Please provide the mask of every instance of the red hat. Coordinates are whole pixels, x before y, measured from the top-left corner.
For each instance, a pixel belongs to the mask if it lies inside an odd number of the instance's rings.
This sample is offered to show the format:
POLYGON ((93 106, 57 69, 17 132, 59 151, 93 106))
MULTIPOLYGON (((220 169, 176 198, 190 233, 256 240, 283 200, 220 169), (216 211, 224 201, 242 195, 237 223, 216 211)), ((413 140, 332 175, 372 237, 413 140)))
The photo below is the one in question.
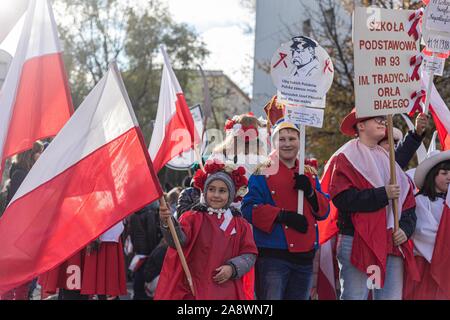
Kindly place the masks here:
POLYGON ((267 116, 268 123, 269 127, 271 126, 275 126, 278 121, 282 118, 284 118, 285 106, 285 105, 277 101, 277 95, 273 96, 271 100, 265 105, 264 110, 267 116))
POLYGON ((356 124, 362 121, 364 121, 373 118, 373 117, 356 118, 356 108, 352 108, 354 109, 345 117, 341 123, 340 128, 341 133, 342 133, 347 136, 354 137, 357 135, 356 124))

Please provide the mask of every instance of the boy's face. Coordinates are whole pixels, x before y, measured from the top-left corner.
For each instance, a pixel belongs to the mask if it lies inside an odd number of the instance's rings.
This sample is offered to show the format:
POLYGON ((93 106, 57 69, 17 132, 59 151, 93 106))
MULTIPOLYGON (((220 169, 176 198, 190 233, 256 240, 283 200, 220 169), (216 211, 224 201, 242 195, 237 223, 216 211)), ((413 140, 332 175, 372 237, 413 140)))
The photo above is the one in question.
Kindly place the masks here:
POLYGON ((220 209, 225 207, 228 201, 229 197, 229 191, 226 185, 223 181, 219 180, 213 180, 209 185, 207 189, 206 196, 206 201, 209 206, 214 209, 220 209))
POLYGON ((279 153, 280 160, 289 161, 296 159, 298 155, 300 146, 299 132, 293 129, 283 129, 279 131, 278 136, 276 148, 278 149, 279 153))
POLYGON ((383 117, 376 117, 371 119, 364 121, 358 123, 357 126, 359 130, 359 136, 363 135, 373 140, 379 141, 384 138, 386 130, 386 119, 383 117))

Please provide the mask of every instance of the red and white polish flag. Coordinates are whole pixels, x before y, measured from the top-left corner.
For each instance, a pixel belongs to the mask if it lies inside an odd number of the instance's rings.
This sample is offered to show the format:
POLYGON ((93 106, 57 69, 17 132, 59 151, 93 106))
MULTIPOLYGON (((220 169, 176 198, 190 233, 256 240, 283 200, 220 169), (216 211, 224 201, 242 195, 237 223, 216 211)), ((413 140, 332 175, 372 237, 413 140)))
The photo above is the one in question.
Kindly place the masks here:
POLYGON ((164 64, 162 74, 162 79, 157 114, 149 148, 149 152, 156 172, 160 171, 170 160, 191 149, 199 142, 199 137, 196 131, 193 119, 183 93, 171 65, 167 54, 163 46, 161 50, 164 60, 164 64))
POLYGON ((160 197, 162 193, 130 102, 116 65, 112 65, 109 71, 92 91, 34 165, 7 208, 0 221, 0 295, 5 292, 57 266, 121 220, 160 197))
MULTIPOLYGON (((433 83, 431 88, 430 105, 430 112, 432 115, 438 134, 441 145, 443 151, 450 150, 450 111, 442 98, 433 83)), ((422 76, 421 79, 423 88, 426 88, 427 84, 429 80, 429 76, 426 72, 422 72, 422 76)))
POLYGON ((60 44, 51 6, 49 0, 30 0, 18 45, 0 94, 0 174, 5 159, 23 151, 30 149, 35 141, 44 138, 55 136, 68 120, 73 111, 72 102, 65 72, 60 44))

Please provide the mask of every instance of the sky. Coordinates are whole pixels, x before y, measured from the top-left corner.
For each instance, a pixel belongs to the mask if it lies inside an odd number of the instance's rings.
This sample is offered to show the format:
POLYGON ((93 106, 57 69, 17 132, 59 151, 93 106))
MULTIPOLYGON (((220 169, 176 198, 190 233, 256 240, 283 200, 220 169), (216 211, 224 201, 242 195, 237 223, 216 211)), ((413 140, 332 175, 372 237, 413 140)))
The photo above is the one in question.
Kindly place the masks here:
MULTIPOLYGON (((210 53, 203 66, 203 70, 221 70, 228 76, 243 90, 251 96, 252 91, 254 44, 254 27, 255 21, 254 14, 240 4, 240 0, 160 0, 169 7, 170 14, 176 22, 185 23, 191 26, 200 36, 210 53)), ((17 38, 12 37, 3 43, 1 48, 12 54, 15 50, 15 46, 20 33, 16 32, 17 38)), ((11 1, 20 1, 18 0, 6 0, 7 2, 1 6, 11 7, 11 1)), ((27 0, 21 0, 24 4, 27 0)))
POLYGON ((205 43, 210 54, 202 67, 206 70, 221 70, 249 95, 251 95, 251 85, 253 77, 254 33, 254 15, 246 8, 241 6, 240 0, 163 0, 168 6, 173 19, 177 22, 187 23, 195 29, 205 43))

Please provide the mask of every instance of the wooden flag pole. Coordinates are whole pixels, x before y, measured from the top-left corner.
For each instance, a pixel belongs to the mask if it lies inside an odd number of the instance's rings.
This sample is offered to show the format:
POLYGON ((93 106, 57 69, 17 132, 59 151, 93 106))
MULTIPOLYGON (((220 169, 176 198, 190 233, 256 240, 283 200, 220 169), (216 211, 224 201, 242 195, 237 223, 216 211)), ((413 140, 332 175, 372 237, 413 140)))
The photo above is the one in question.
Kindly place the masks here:
POLYGON ((204 172, 205 172, 205 169, 203 164, 203 160, 198 149, 198 145, 195 145, 194 148, 195 153, 197 160, 199 164, 200 169, 204 172))
MULTIPOLYGON (((299 175, 305 174, 304 173, 305 153, 306 128, 304 125, 300 125, 300 140, 299 161, 299 175)), ((298 213, 303 215, 304 194, 303 190, 299 190, 298 193, 298 213)))
MULTIPOLYGON (((394 143, 393 132, 393 115, 388 115, 387 117, 388 131, 389 153, 390 161, 390 183, 393 184, 397 184, 396 174, 395 157, 394 143)), ((398 199, 394 199, 392 200, 394 219, 394 232, 398 231, 399 229, 398 210, 398 199)))
MULTIPOLYGON (((176 248, 178 254, 184 271, 190 288, 193 295, 195 298, 195 291, 194 289, 192 277, 188 266, 178 237, 176 232, 175 227, 171 218, 167 219, 170 232, 174 241, 176 248)), ((164 207, 168 208, 164 197, 163 195, 160 199, 161 203, 161 206, 164 207)))

